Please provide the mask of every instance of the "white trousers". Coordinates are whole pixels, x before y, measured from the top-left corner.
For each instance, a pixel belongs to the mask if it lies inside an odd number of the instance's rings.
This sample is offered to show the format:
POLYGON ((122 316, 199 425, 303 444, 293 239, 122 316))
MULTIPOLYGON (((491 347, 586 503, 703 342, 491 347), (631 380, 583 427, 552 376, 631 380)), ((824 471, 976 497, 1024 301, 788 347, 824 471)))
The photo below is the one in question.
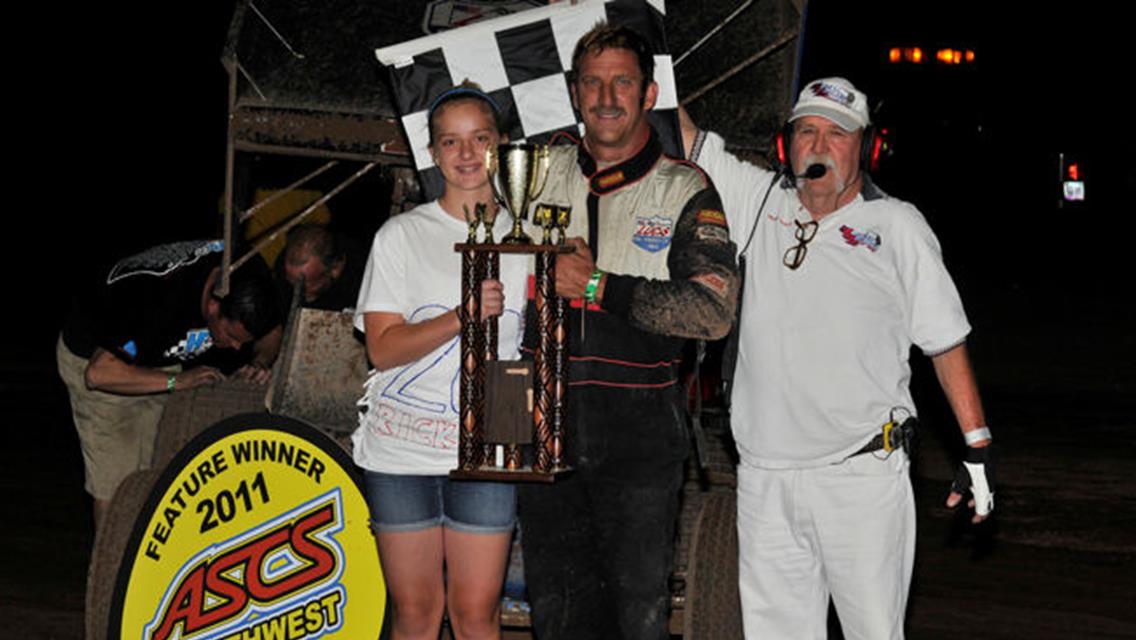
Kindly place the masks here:
POLYGON ((858 455, 837 465, 806 469, 772 470, 739 465, 737 498, 739 546, 739 584, 746 639, 825 639, 829 596, 833 599, 846 639, 903 639, 903 623, 913 565, 915 544, 915 510, 906 454, 900 450, 883 459, 884 453, 858 455))

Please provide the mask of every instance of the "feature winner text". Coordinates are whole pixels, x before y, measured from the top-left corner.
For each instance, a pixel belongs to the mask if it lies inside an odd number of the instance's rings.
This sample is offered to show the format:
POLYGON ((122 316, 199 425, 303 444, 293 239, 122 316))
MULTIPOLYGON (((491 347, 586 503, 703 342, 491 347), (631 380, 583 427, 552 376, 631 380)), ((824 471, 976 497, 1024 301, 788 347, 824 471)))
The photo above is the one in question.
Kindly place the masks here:
POLYGON ((271 493, 261 470, 249 479, 250 472, 243 474, 237 472, 251 467, 255 470, 268 462, 293 468, 320 485, 326 466, 322 459, 302 447, 267 438, 232 443, 228 450, 218 450, 189 471, 189 476, 178 484, 164 506, 159 507, 160 511, 146 540, 144 555, 155 561, 160 560, 162 546, 167 543, 179 520, 187 511, 199 515, 197 533, 203 533, 231 520, 241 512, 247 513, 271 501, 271 493))

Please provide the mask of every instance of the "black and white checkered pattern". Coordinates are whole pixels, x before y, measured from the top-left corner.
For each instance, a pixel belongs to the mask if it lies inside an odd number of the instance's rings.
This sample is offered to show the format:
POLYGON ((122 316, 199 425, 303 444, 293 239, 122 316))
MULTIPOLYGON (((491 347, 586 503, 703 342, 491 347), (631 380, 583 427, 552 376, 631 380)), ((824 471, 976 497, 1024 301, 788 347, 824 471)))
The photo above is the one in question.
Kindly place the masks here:
POLYGON ((545 142, 558 132, 567 131, 580 138, 583 128, 569 98, 568 79, 572 54, 580 37, 603 19, 633 28, 648 40, 655 55, 655 78, 660 90, 651 121, 660 135, 666 154, 682 157, 677 118, 677 97, 671 58, 667 53, 663 23, 663 0, 584 0, 574 5, 565 2, 481 22, 376 50, 378 60, 389 67, 400 114, 428 198, 440 195, 442 183, 428 150, 427 111, 435 96, 467 79, 476 82, 497 102, 509 127, 509 140, 545 142))

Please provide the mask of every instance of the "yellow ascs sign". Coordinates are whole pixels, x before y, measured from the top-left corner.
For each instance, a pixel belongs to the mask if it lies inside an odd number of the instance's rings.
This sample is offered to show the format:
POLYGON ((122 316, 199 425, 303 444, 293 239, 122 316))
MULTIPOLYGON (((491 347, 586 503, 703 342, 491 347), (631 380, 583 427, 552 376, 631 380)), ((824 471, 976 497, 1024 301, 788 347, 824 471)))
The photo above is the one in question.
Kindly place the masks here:
POLYGON ((193 439, 174 459, 159 479, 136 523, 116 582, 108 638, 151 640, 291 640, 325 638, 380 639, 389 610, 383 578, 360 481, 347 454, 327 436, 299 421, 268 414, 247 414, 226 419, 193 439))

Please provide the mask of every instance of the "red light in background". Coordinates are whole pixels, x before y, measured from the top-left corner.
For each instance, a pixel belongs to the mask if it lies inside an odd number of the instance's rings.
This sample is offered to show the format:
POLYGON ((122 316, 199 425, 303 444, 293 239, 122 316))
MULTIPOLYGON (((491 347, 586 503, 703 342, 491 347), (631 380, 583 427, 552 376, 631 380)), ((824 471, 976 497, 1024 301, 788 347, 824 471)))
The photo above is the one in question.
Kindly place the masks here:
POLYGON ((1070 163, 1067 167, 1067 171, 1068 179, 1072 181, 1078 181, 1081 179, 1079 173, 1079 167, 1078 163, 1070 163))
POLYGON ((965 60, 967 63, 971 63, 975 61, 975 52, 972 50, 965 50, 965 60))
POLYGON ((893 64, 901 61, 901 55, 902 57, 901 49, 897 47, 889 48, 888 55, 888 61, 893 64))

